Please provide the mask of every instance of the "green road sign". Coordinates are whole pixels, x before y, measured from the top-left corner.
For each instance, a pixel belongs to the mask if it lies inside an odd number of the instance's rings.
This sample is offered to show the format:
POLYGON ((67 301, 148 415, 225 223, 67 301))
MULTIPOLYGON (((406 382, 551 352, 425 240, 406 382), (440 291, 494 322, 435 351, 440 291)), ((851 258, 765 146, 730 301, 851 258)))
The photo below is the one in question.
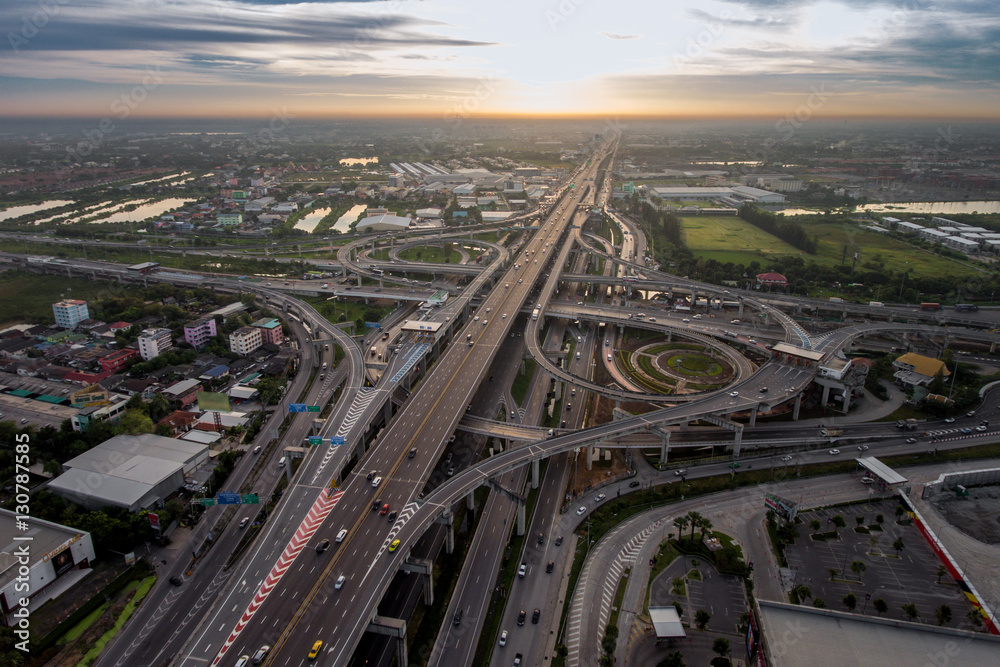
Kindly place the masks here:
POLYGON ((201 506, 215 506, 215 498, 200 498, 199 502, 201 506))
POLYGON ((308 443, 311 445, 321 445, 322 443, 322 437, 316 437, 310 436, 308 439, 308 443))
POLYGON ((308 405, 307 408, 307 412, 320 412, 322 408, 318 405, 308 405))
POLYGON ((259 496, 256 494, 242 494, 241 499, 241 504, 259 504, 259 496))

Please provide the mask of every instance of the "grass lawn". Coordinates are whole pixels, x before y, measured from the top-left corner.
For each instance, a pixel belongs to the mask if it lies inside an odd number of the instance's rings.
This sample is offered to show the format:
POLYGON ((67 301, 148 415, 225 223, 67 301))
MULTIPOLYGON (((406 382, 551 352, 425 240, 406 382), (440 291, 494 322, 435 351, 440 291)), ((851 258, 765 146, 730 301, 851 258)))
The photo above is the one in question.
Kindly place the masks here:
POLYGON ((124 289, 111 283, 79 278, 69 278, 57 275, 43 275, 12 272, 2 272, 0 276, 0 325, 29 321, 43 323, 55 323, 51 305, 64 297, 92 301, 124 293, 124 289))
POLYGON ((400 252, 399 257, 404 260, 417 262, 458 264, 461 260, 461 253, 452 249, 452 244, 448 243, 445 247, 429 246, 408 249, 400 252))
POLYGON ((797 249, 735 216, 695 216, 681 218, 684 228, 687 247, 697 255, 712 258, 722 262, 735 262, 748 263, 754 260, 763 260, 778 255, 796 255, 803 254, 797 249))

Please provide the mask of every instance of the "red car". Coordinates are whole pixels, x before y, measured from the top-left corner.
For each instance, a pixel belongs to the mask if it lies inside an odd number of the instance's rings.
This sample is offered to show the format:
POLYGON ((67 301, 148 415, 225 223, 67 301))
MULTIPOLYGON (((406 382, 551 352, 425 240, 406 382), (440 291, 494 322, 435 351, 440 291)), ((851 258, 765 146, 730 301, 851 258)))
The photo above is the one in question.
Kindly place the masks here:
POLYGON ((386 504, 383 504, 381 509, 380 512, 381 515, 386 515, 388 512, 390 507, 388 503, 384 503, 386 504))

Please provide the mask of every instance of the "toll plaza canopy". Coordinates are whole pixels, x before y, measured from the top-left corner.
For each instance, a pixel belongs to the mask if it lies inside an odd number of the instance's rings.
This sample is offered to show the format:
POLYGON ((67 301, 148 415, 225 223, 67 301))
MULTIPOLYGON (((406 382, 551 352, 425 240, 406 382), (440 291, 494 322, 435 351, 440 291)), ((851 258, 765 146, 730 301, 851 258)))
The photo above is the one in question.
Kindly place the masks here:
POLYGON ((885 483, 890 485, 903 484, 908 480, 874 457, 855 458, 858 464, 863 467, 885 483))
POLYGON ((806 359, 810 361, 818 362, 825 356, 824 353, 818 352, 797 346, 786 343, 778 343, 772 346, 773 351, 779 353, 806 359))

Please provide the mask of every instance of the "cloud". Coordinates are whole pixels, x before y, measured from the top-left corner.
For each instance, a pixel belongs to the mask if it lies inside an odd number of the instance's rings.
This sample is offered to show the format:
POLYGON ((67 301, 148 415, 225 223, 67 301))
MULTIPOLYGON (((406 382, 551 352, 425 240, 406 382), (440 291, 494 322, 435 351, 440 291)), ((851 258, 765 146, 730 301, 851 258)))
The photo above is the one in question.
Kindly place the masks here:
POLYGON ((610 39, 615 40, 633 40, 641 38, 639 35, 625 34, 614 33, 603 31, 600 34, 610 39))

